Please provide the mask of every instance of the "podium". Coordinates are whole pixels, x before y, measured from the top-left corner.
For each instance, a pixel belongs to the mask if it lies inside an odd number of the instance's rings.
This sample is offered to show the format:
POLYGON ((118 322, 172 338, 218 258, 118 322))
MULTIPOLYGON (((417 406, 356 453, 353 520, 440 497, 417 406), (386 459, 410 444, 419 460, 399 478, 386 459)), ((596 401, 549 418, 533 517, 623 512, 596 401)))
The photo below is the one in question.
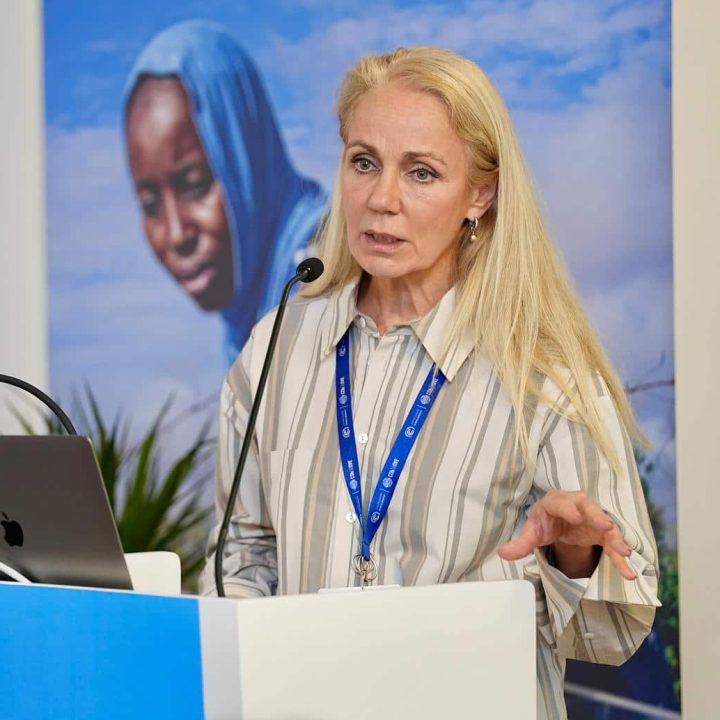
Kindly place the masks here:
POLYGON ((533 720, 536 716, 535 598, 531 584, 517 581, 343 591, 248 600, 144 595, 136 593, 0 582, 0 649, 3 658, 0 676, 0 704, 4 717, 31 720, 46 718, 192 720, 349 720, 371 717, 416 720, 499 718, 506 720, 533 720))

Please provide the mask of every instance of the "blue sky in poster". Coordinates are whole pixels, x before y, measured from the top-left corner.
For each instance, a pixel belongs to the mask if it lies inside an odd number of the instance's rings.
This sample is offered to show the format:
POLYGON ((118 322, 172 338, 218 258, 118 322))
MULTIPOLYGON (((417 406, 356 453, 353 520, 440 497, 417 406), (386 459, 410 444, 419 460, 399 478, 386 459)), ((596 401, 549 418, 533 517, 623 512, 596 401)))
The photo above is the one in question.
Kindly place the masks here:
MULTIPOLYGON (((110 413, 121 407, 141 423, 155 413, 168 392, 176 392, 178 408, 216 392, 224 371, 219 322, 195 309, 172 284, 147 250, 127 175, 121 131, 121 101, 124 79, 135 57, 152 35, 179 20, 202 16, 225 24, 247 48, 263 74, 293 161, 302 172, 330 186, 339 147, 332 107, 341 72, 362 53, 411 44, 433 44, 452 48, 476 60, 496 82, 511 109, 553 231, 594 322, 626 383, 633 384, 673 378, 672 307, 669 0, 626 0, 619 2, 560 0, 483 0, 450 3, 401 0, 361 3, 332 0, 251 3, 232 0, 127 1, 122 3, 45 0, 46 96, 52 383, 64 398, 87 379, 110 413)), ((635 407, 660 456, 655 494, 674 516, 674 431, 672 390, 659 388, 634 395, 635 407)))

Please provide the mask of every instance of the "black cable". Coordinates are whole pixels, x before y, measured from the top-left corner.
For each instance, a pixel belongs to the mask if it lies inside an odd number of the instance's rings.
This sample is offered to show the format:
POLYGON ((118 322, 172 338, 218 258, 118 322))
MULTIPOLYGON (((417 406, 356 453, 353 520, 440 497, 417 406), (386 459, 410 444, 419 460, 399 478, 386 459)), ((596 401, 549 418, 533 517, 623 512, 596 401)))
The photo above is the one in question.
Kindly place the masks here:
POLYGON ((77 435, 77 431, 68 417, 56 402, 52 400, 49 396, 39 389, 26 381, 8 375, 0 374, 0 383, 7 384, 23 390, 31 394, 45 404, 58 418, 69 435, 77 435))

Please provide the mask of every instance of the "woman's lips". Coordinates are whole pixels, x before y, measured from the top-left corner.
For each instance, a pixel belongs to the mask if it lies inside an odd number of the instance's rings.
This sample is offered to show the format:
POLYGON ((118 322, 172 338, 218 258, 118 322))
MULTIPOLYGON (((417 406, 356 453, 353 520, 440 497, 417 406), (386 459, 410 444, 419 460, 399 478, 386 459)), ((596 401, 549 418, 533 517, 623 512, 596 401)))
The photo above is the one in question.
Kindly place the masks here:
POLYGON ((196 270, 192 271, 176 276, 179 283, 188 294, 193 295, 199 295, 207 291, 214 279, 217 271, 213 265, 205 265, 196 270))
POLYGON ((363 232, 363 237, 368 244, 375 248, 386 250, 393 250, 401 246, 405 241, 392 235, 382 233, 378 233, 371 231, 363 232))

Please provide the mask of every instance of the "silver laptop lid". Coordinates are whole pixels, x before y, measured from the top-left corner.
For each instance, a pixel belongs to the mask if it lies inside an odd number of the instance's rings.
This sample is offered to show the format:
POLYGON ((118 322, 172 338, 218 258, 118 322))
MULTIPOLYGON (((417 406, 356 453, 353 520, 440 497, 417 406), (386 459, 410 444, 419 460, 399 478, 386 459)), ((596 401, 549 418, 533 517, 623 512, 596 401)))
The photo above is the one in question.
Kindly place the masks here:
POLYGON ((77 436, 0 436, 0 561, 33 582, 119 589, 133 589, 105 488, 90 441, 86 438, 77 436))

